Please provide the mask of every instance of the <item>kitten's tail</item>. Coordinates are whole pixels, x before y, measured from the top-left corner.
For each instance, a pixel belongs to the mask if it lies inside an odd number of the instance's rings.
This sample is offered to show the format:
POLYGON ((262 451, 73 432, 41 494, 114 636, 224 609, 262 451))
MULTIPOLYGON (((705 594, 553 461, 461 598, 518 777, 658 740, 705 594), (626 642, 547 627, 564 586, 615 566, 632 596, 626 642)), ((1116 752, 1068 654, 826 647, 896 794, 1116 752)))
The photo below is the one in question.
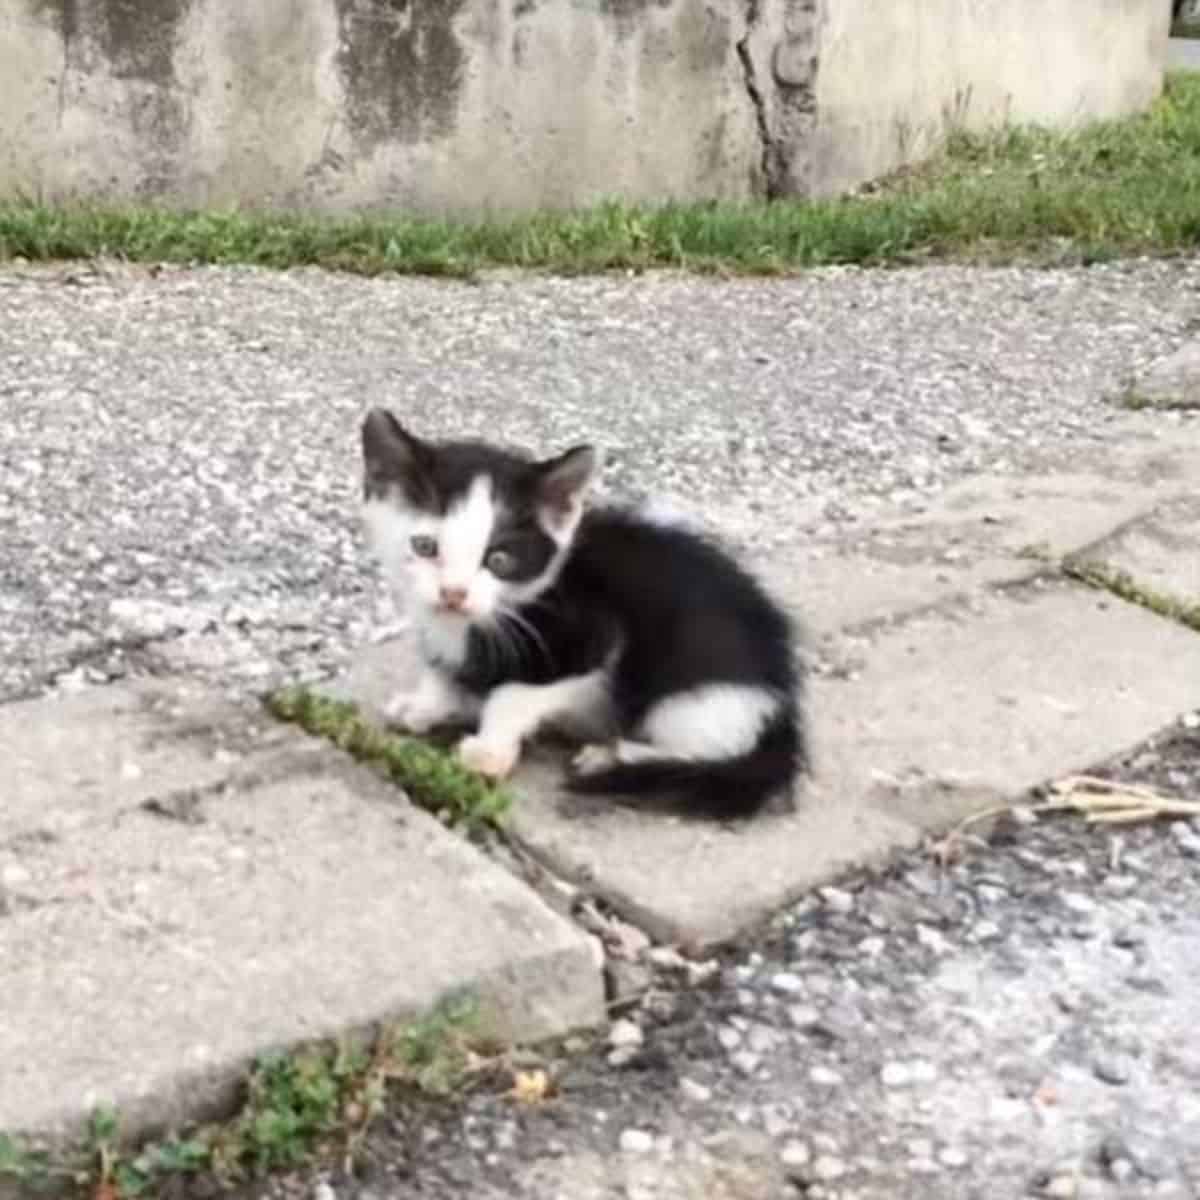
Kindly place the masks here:
POLYGON ((619 763, 569 775, 567 788, 576 794, 625 796, 670 795, 685 803, 687 811, 719 820, 754 816, 774 795, 791 790, 798 776, 809 770, 805 731, 795 711, 787 710, 780 712, 763 731, 756 746, 745 754, 722 760, 651 759, 619 763))

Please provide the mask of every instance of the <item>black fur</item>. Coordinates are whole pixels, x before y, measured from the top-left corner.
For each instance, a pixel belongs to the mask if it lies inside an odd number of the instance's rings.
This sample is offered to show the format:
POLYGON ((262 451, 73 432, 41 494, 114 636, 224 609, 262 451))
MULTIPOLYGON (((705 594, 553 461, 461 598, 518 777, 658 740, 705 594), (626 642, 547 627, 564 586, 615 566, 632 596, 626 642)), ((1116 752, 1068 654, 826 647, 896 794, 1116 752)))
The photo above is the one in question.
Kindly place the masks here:
MULTIPOLYGON (((598 506, 585 513, 554 584, 518 610, 523 623, 506 623, 504 637, 477 626, 469 634, 467 660, 453 673, 461 687, 482 696, 504 682, 543 683, 592 671, 611 662, 611 692, 622 732, 633 731, 656 701, 709 684, 743 684, 767 690, 780 697, 780 708, 750 753, 720 762, 645 762, 570 777, 569 785, 575 792, 635 795, 664 791, 686 797, 690 807, 721 817, 753 814, 774 794, 791 788, 798 773, 808 768, 801 698, 802 680, 790 621, 762 587, 715 543, 690 530, 648 521, 632 511, 598 506)), ((577 450, 543 463, 483 443, 419 443, 388 418, 372 415, 364 429, 368 494, 379 494, 393 483, 403 487, 407 501, 439 513, 483 471, 491 475, 505 512, 489 549, 515 541, 542 539, 545 555, 553 547, 538 518, 553 500, 552 481, 577 450)))

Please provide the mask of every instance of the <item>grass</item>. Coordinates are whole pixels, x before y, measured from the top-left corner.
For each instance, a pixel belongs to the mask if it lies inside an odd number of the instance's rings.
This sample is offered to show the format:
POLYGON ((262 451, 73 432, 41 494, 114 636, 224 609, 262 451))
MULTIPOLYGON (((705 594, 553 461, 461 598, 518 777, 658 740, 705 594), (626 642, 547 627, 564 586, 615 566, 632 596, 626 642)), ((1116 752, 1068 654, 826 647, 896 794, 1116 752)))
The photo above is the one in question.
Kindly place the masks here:
POLYGON ((1142 586, 1130 574, 1101 561, 1069 557, 1063 564, 1063 571, 1067 576, 1100 590, 1104 590, 1125 601, 1137 605, 1200 633, 1200 602, 1183 601, 1142 586))
POLYGON ((477 1011, 471 998, 461 997, 447 1002, 421 1021, 384 1032, 372 1045, 323 1043, 258 1060, 245 1082, 238 1111, 227 1121, 209 1124, 132 1149, 123 1142, 119 1114, 104 1108, 93 1113, 81 1159, 57 1161, 0 1135, 0 1182, 7 1176, 31 1192, 62 1194, 69 1189, 97 1200, 122 1200, 157 1195, 167 1180, 184 1176, 209 1176, 216 1187, 336 1155, 348 1166, 355 1161, 372 1120, 383 1110, 389 1087, 399 1085, 426 1097, 445 1098, 457 1091, 469 1079, 477 1011))
POLYGON ((1150 411, 1192 411, 1200 409, 1200 398, 1193 399, 1185 395, 1147 395, 1133 386, 1129 386, 1118 395, 1117 400, 1118 406, 1133 412, 1150 411))
POLYGON ((0 203, 0 260, 50 261, 112 256, 139 262, 247 264, 278 268, 314 265, 364 273, 396 272, 467 276, 487 268, 517 267, 569 272, 666 267, 733 273, 771 274, 828 264, 902 264, 928 260, 1088 262, 1125 255, 1180 253, 1200 246, 1200 72, 1169 75, 1165 93, 1146 115, 1092 125, 1070 135, 1016 127, 985 135, 955 133, 942 154, 918 169, 904 171, 857 197, 817 202, 667 204, 651 208, 610 203, 577 212, 471 222, 421 219, 400 214, 337 218, 254 212, 174 212, 153 208, 54 207, 27 201, 0 203))
POLYGON ((512 800, 508 792, 466 768, 447 751, 422 741, 392 734, 366 721, 353 704, 325 698, 305 687, 290 687, 270 695, 266 704, 275 717, 296 724, 314 736, 322 737, 376 769, 401 786, 414 802, 434 813, 447 824, 471 834, 489 826, 499 826, 512 800))

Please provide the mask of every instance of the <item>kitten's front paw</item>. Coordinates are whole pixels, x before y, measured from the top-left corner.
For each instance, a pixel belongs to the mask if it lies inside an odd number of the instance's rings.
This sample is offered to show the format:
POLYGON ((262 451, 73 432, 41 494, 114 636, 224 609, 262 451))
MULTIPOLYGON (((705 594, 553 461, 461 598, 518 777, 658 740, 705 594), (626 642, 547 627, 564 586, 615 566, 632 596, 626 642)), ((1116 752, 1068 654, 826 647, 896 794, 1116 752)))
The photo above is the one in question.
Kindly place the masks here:
POLYGON ((571 762, 572 771, 578 775, 595 774, 609 769, 617 764, 619 760, 615 747, 609 744, 591 744, 585 746, 576 753, 571 762))
POLYGON ((384 707, 384 714, 388 724, 402 731, 420 735, 427 733, 445 720, 447 715, 442 707, 431 705, 426 697, 418 692, 396 694, 384 707))
POLYGON ((463 739, 458 746, 458 756, 465 766, 490 779, 502 779, 510 775, 517 763, 519 756, 519 746, 489 743, 477 736, 470 736, 463 739))

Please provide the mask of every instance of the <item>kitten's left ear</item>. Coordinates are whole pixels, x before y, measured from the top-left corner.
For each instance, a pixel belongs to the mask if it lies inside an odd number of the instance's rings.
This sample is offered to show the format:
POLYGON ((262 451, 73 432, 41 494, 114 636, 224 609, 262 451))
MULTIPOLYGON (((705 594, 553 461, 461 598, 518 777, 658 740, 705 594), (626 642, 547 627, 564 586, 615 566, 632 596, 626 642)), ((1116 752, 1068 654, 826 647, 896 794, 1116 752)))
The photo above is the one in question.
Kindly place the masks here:
POLYGON ((570 449, 561 455, 538 464, 538 494, 544 511, 553 524, 563 523, 573 517, 581 505, 589 485, 600 468, 600 455, 591 445, 580 445, 570 449))

